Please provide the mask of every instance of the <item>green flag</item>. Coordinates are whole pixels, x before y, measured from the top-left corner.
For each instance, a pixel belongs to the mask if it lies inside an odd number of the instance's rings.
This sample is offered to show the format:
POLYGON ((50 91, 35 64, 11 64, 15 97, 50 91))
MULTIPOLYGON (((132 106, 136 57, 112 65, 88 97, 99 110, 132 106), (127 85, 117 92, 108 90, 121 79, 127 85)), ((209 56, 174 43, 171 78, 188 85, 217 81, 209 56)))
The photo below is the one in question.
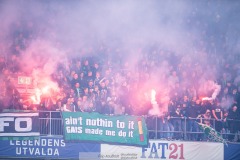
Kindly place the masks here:
POLYGON ((226 140, 222 138, 221 134, 211 127, 205 124, 199 123, 198 123, 200 127, 204 132, 205 135, 211 140, 216 142, 220 142, 226 144, 227 146, 226 140))

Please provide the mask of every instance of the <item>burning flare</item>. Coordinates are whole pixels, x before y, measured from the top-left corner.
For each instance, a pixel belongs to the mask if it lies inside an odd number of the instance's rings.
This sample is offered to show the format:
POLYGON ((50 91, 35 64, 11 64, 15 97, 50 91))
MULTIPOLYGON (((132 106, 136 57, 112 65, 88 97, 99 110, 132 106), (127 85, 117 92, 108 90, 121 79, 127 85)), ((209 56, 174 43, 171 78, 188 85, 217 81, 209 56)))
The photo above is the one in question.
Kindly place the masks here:
POLYGON ((33 101, 33 104, 40 104, 41 100, 41 97, 42 93, 40 89, 38 88, 36 88, 35 91, 35 95, 31 96, 31 100, 33 101))
POLYGON ((160 116, 161 115, 160 112, 159 106, 156 100, 156 92, 153 88, 151 91, 151 99, 152 109, 149 110, 148 114, 154 116, 160 116))
POLYGON ((151 104, 157 104, 156 97, 156 92, 153 88, 151 91, 151 104))

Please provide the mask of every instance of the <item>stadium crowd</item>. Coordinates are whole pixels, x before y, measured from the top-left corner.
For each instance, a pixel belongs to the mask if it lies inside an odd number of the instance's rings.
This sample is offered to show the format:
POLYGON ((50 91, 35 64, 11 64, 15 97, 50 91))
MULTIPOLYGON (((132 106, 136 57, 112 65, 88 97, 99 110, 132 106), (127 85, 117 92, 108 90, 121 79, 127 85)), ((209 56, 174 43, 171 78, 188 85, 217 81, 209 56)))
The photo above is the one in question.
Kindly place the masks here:
MULTIPOLYGON (((24 49, 28 39, 21 34, 17 34, 15 41, 16 43, 12 54, 3 55, 0 57, 1 83, 1 110, 6 109, 34 110, 82 112, 98 112, 102 114, 115 115, 127 114, 130 115, 148 115, 152 105, 149 92, 153 87, 157 90, 156 100, 161 111, 162 106, 167 106, 167 109, 163 109, 163 114, 157 115, 159 120, 158 129, 162 131, 176 131, 176 133, 160 133, 160 137, 167 138, 181 139, 183 136, 180 132, 185 129, 188 131, 198 132, 199 128, 197 122, 201 122, 210 126, 214 126, 218 132, 224 132, 237 133, 240 129, 240 122, 231 120, 240 120, 240 58, 238 54, 226 54, 208 53, 206 50, 200 51, 194 56, 175 53, 165 49, 158 45, 154 45, 144 48, 138 49, 138 55, 139 59, 135 65, 132 65, 130 60, 126 58, 121 49, 108 47, 107 45, 102 45, 97 49, 88 49, 88 56, 81 56, 73 58, 69 58, 67 64, 59 63, 57 68, 51 76, 53 82, 57 82, 59 88, 58 92, 53 91, 49 94, 41 96, 41 101, 39 105, 34 105, 29 103, 26 105, 11 80, 12 75, 24 74, 21 70, 19 64, 20 60, 19 51, 24 49), (215 90, 210 88, 214 84, 220 85, 222 88, 215 99, 203 100, 204 97, 210 97, 215 90), (185 117, 187 120, 186 126, 184 124, 185 117), (154 80, 154 86, 150 86, 154 80)), ((194 140, 200 139, 198 134, 187 135, 189 139, 194 140)), ((149 129, 154 128, 155 123, 152 123, 150 115, 149 122, 149 129)), ((229 136, 229 140, 233 140, 234 136, 229 136)))

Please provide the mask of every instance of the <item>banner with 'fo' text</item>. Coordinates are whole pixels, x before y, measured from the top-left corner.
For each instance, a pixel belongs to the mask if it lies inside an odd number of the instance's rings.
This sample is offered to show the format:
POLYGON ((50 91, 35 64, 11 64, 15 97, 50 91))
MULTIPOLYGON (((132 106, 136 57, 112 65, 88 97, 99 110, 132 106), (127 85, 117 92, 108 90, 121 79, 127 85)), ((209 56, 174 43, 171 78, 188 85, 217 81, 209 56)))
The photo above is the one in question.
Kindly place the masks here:
POLYGON ((147 140, 147 129, 144 117, 134 116, 126 116, 128 115, 114 116, 102 115, 98 113, 94 113, 72 112, 63 112, 62 114, 64 126, 64 139, 68 141, 79 141, 83 140, 88 141, 94 141, 112 143, 117 143, 133 145, 140 145, 142 146, 147 145, 148 141, 147 140))
POLYGON ((16 138, 23 137, 31 137, 38 136, 40 135, 39 126, 39 113, 33 112, 28 112, 30 113, 25 112, 19 113, 21 112, 13 112, 11 113, 0 113, 0 139, 18 137, 16 138))

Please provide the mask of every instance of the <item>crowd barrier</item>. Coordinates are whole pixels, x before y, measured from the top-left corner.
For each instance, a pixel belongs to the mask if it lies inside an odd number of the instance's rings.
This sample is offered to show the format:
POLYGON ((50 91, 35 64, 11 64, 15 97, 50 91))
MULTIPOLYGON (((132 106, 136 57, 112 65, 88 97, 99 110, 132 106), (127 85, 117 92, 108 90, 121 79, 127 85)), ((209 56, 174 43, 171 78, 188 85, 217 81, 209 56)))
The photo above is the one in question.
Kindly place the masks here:
MULTIPOLYGON (((171 117, 170 119, 164 118, 165 119, 155 116, 145 116, 146 121, 148 130, 149 139, 172 139, 197 141, 198 140, 202 141, 207 140, 204 136, 204 132, 197 123, 201 123, 201 118, 193 118, 189 119, 185 117, 171 117)), ((61 112, 57 111, 39 111, 40 127, 40 135, 45 136, 50 136, 54 135, 57 136, 63 136, 63 125, 62 121, 61 112)), ((223 129, 219 131, 223 138, 227 140, 232 139, 232 141, 237 141, 240 136, 239 130, 234 133, 230 132, 229 123, 233 122, 240 125, 240 121, 228 119, 226 122, 222 121, 218 122, 214 119, 208 119, 210 122, 210 126, 216 130, 216 123, 220 123, 223 129)), ((203 123, 205 119, 202 118, 203 123)))

